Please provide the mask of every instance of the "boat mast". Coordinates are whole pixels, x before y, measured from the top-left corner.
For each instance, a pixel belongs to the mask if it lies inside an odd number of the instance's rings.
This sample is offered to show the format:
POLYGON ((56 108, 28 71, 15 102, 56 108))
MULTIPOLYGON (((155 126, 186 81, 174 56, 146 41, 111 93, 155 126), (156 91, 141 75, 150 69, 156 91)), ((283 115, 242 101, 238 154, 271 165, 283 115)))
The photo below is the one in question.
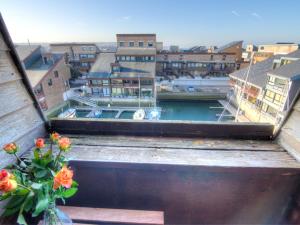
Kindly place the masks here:
POLYGON ((154 87, 153 91, 154 91, 153 95, 154 99, 154 106, 156 109, 156 77, 155 75, 153 81, 154 87))
POLYGON ((139 107, 140 109, 140 105, 141 91, 140 78, 140 74, 138 77, 139 81, 139 107))

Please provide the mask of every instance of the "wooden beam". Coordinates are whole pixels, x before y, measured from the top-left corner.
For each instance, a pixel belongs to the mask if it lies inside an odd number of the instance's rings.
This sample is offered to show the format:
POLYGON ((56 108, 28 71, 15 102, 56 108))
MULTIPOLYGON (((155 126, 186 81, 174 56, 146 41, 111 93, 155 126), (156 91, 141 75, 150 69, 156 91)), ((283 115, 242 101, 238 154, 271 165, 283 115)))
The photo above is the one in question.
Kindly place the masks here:
POLYGON ((147 136, 191 137, 223 138, 257 139, 263 139, 268 140, 271 138, 273 131, 273 125, 260 123, 250 123, 216 122, 172 121, 137 121, 131 120, 91 119, 60 119, 56 118, 51 120, 51 129, 60 133, 75 134, 110 135, 124 135, 147 136))

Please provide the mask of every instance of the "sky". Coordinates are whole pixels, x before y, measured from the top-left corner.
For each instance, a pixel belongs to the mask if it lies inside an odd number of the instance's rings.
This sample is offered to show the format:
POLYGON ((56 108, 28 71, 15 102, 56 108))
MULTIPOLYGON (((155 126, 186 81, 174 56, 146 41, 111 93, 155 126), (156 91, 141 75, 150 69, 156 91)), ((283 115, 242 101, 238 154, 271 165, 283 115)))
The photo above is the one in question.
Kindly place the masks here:
POLYGON ((0 10, 14 42, 25 42, 29 39, 31 43, 40 42, 116 42, 115 33, 157 33, 157 41, 163 41, 165 46, 176 45, 183 47, 190 47, 196 45, 221 45, 236 40, 244 40, 245 44, 252 43, 257 44, 281 42, 293 42, 300 43, 300 0, 294 0, 202 0, 82 0, 0 0, 0 10))

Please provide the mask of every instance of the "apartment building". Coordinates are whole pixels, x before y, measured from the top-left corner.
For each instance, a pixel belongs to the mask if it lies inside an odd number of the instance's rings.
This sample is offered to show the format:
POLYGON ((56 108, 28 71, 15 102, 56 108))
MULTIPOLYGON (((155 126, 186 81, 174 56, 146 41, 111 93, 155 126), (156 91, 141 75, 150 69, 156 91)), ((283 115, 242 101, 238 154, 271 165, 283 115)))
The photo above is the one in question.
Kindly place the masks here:
POLYGON ((226 76, 237 68, 241 59, 242 51, 242 41, 236 41, 238 42, 233 42, 220 48, 216 51, 214 53, 210 53, 201 51, 197 52, 193 51, 177 52, 163 52, 157 54, 156 63, 157 64, 156 69, 157 76, 168 78, 166 79, 178 78, 181 76, 188 76, 192 78, 198 77, 213 76, 226 76))
POLYGON ((247 84, 245 87, 246 75, 249 69, 247 68, 237 71, 229 75, 231 79, 231 84, 234 89, 234 93, 236 98, 236 103, 239 104, 242 111, 247 118, 254 122, 268 122, 277 125, 281 122, 289 109, 291 103, 295 97, 296 93, 300 90, 299 82, 300 70, 300 50, 298 50, 286 55, 276 55, 261 62, 259 62, 251 66, 248 77, 247 84))
POLYGON ((299 44, 291 43, 278 43, 274 44, 269 44, 259 45, 258 48, 258 52, 263 53, 271 53, 275 55, 280 54, 288 54, 295 51, 299 49, 299 44))
MULTIPOLYGON (((267 73, 268 80, 266 85, 265 90, 262 107, 262 112, 268 115, 264 115, 269 121, 277 124, 281 122, 286 114, 292 103, 297 93, 300 89, 300 58, 290 61, 286 64, 282 64, 277 68, 267 73)), ((281 57, 280 61, 284 61, 286 59, 281 57)))
POLYGON ((66 62, 71 65, 73 69, 79 71, 83 73, 87 73, 95 62, 98 54, 99 54, 100 50, 99 49, 95 43, 53 43, 51 44, 50 45, 50 52, 54 54, 64 54, 66 62))
POLYGON ((69 67, 65 63, 63 55, 59 54, 45 53, 40 45, 29 46, 25 45, 16 45, 15 47, 24 68, 28 77, 30 83, 33 89, 37 99, 42 109, 48 113, 57 106, 61 105, 64 101, 64 95, 65 91, 69 88, 68 81, 71 76, 69 67))
POLYGON ((235 55, 232 53, 197 53, 187 52, 173 53, 168 52, 157 54, 156 65, 157 63, 156 70, 157 76, 166 77, 164 78, 170 79, 174 77, 178 78, 181 76, 188 76, 192 78, 196 77, 215 76, 225 76, 230 73, 234 71, 236 67, 235 55))
POLYGON ((255 63, 263 61, 273 56, 274 55, 285 55, 295 51, 300 48, 298 44, 290 43, 277 43, 275 44, 269 44, 259 45, 257 51, 253 53, 253 63, 255 63))
POLYGON ((150 98, 154 96, 155 86, 155 79, 156 57, 157 49, 156 34, 117 34, 117 39, 118 47, 116 53, 100 53, 98 58, 87 77, 89 85, 93 94, 97 94, 101 96, 108 96, 120 98, 135 98, 139 97, 144 98, 150 98))

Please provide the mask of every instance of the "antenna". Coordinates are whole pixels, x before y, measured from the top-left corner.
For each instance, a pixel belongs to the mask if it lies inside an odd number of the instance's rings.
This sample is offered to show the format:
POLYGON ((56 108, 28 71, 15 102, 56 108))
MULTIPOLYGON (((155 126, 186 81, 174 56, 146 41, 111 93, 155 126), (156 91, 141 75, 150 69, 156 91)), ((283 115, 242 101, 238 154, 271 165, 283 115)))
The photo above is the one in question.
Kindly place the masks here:
POLYGON ((31 45, 29 38, 27 39, 29 48, 31 52, 33 52, 33 48, 32 50, 31 45))

